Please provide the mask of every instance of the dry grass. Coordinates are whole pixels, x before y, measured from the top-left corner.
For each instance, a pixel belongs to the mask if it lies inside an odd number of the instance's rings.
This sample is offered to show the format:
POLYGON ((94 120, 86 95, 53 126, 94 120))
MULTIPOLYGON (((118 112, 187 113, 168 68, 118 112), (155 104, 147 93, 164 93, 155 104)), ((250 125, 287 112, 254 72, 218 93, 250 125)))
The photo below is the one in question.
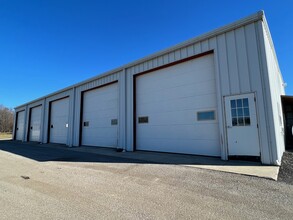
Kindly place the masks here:
POLYGON ((3 139, 12 139, 12 133, 4 133, 0 132, 0 140, 3 139))

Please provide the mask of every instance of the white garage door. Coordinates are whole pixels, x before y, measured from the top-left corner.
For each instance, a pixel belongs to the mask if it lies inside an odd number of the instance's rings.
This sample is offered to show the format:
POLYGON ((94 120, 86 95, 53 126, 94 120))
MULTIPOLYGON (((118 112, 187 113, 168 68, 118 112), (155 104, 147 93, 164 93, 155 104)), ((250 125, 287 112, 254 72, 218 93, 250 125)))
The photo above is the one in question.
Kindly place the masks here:
POLYGON ((192 154, 215 156, 220 156, 219 128, 217 118, 216 88, 213 55, 208 55, 173 66, 136 77, 136 150, 143 150, 192 154))
POLYGON ((41 122, 41 118, 42 106, 36 106, 38 107, 31 108, 30 116, 29 141, 40 141, 40 134, 41 122))
POLYGON ((65 98, 60 100, 54 101, 51 103, 50 118, 50 142, 53 143, 66 144, 67 142, 68 127, 69 111, 69 98, 65 98))
POLYGON ((20 111, 22 112, 18 112, 17 115, 16 133, 16 140, 20 140, 22 141, 24 136, 24 132, 25 120, 25 111, 20 111))
POLYGON ((83 93, 83 99, 82 132, 82 145, 92 146, 111 147, 117 147, 118 129, 118 82, 110 85, 92 90, 83 93))

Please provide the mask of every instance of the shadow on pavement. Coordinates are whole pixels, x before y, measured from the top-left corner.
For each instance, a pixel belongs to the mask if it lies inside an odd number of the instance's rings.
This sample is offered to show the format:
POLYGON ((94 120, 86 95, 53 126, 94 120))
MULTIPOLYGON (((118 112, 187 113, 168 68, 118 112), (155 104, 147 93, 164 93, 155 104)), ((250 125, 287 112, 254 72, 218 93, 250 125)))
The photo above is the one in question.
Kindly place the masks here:
POLYGON ((131 163, 164 164, 200 165, 231 166, 260 166, 261 164, 256 162, 240 161, 224 161, 219 158, 211 157, 168 153, 148 152, 143 151, 127 152, 118 152, 114 149, 95 147, 77 147, 69 148, 64 145, 54 144, 42 144, 31 142, 22 142, 9 140, 11 141, 0 141, 0 150, 8 152, 32 159, 41 162, 51 161, 70 162, 90 162, 113 163, 131 163))
MULTIPOLYGON (((51 161, 70 162, 100 162, 107 163, 105 162, 112 163, 140 163, 143 161, 135 160, 131 160, 122 158, 85 152, 81 152, 72 150, 74 148, 69 148, 64 145, 54 144, 41 144, 29 142, 24 143, 16 141, 0 141, 0 150, 15 154, 41 162, 51 161)), ((113 151, 113 149, 109 149, 113 151)))

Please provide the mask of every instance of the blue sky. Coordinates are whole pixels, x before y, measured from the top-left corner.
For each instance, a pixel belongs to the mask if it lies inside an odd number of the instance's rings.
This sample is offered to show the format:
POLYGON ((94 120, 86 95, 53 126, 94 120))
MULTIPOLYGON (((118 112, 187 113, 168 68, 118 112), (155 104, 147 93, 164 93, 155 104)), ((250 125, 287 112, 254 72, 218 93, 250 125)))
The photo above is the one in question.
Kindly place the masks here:
POLYGON ((222 26, 252 14, 260 10, 264 10, 268 21, 284 80, 288 85, 286 89, 286 94, 293 95, 293 61, 292 57, 293 45, 292 35, 293 31, 293 0, 238 0, 230 1, 206 0, 202 1, 192 0, 143 0, 55 0, 0 0, 0 103, 11 108, 58 90, 125 64, 222 26))

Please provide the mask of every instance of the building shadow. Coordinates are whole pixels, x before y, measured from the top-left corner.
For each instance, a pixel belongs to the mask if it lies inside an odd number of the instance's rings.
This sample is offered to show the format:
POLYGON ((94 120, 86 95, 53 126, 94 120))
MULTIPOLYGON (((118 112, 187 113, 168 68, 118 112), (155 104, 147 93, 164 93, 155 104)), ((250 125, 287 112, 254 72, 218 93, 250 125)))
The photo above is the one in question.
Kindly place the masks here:
POLYGON ((200 156, 180 154, 139 151, 131 152, 119 152, 115 149, 96 147, 76 147, 70 148, 64 145, 56 144, 42 144, 34 142, 22 142, 10 140, 0 140, 0 150, 41 162, 55 161, 62 162, 81 162, 104 163, 128 163, 151 164, 197 165, 218 166, 259 166, 262 164, 258 162, 232 160, 228 161, 224 161, 217 157, 200 156))

